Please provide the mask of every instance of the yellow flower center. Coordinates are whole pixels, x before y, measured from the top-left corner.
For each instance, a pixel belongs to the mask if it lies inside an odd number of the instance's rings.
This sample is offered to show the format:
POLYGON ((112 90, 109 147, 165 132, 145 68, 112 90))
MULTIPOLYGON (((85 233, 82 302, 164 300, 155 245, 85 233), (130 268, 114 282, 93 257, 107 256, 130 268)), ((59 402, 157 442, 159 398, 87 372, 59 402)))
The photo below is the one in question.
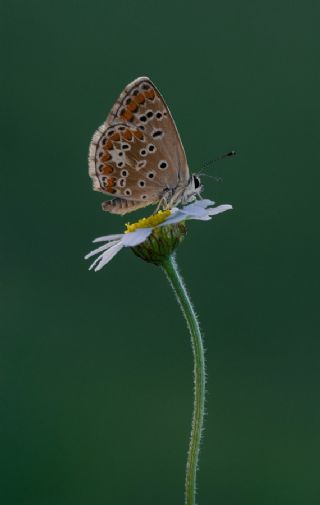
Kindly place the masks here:
POLYGON ((145 217, 141 219, 137 222, 132 224, 128 223, 126 225, 126 229, 125 233, 128 233, 136 231, 137 229, 151 227, 149 228, 153 228, 164 222, 171 214, 171 212, 168 208, 168 210, 162 210, 158 211, 158 213, 146 218, 145 217))

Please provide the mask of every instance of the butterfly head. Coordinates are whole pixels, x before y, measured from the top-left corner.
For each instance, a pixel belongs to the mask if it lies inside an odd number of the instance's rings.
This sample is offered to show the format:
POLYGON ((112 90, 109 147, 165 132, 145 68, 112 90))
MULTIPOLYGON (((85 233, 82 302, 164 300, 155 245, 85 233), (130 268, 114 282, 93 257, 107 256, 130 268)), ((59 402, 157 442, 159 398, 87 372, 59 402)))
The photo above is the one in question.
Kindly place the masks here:
POLYGON ((187 183, 184 187, 180 187, 180 191, 178 188, 173 196, 173 201, 175 204, 180 203, 183 205, 185 205, 195 200, 198 195, 200 195, 201 191, 203 190, 203 186, 198 175, 194 174, 189 178, 187 183))
POLYGON ((202 186, 200 178, 198 175, 194 174, 190 177, 185 193, 185 202, 183 203, 187 203, 194 200, 201 193, 203 189, 203 184, 202 186))

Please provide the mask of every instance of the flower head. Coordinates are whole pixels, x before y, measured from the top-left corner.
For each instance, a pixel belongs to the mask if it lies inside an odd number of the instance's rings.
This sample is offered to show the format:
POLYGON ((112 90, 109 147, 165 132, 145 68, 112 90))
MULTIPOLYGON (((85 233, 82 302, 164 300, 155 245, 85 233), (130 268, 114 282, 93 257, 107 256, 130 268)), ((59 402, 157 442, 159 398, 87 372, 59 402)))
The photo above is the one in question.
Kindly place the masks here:
POLYGON ((87 259, 98 254, 100 254, 91 265, 89 269, 100 270, 124 247, 132 248, 134 253, 143 259, 158 265, 162 263, 174 250, 186 234, 186 230, 184 222, 191 219, 204 221, 209 220, 215 215, 223 212, 232 209, 232 206, 227 204, 213 207, 214 202, 210 200, 200 200, 181 208, 175 208, 161 211, 147 218, 143 218, 137 222, 132 224, 126 224, 126 229, 124 233, 115 235, 109 235, 97 238, 92 242, 106 242, 102 246, 88 253, 84 258, 87 259))

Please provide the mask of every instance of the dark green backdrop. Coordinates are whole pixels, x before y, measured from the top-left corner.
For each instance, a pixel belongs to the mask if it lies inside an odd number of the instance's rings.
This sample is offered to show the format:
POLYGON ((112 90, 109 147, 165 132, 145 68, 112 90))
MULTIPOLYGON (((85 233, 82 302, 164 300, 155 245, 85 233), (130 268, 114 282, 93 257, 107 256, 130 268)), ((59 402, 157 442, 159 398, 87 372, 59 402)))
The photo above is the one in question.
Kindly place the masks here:
POLYGON ((1 158, 1 282, 0 425, 1 441, 0 502, 4 505, 182 505, 184 472, 192 406, 192 361, 188 333, 161 270, 143 263, 126 250, 99 274, 89 272, 83 258, 95 236, 121 231, 125 219, 106 215, 100 209, 101 195, 92 192, 87 172, 87 147, 93 131, 102 123, 122 87, 138 75, 149 75, 165 96, 178 124, 192 169, 200 171, 205 161, 234 147, 239 153, 238 158, 225 160, 208 171, 223 178, 222 184, 205 178, 205 195, 221 203, 232 203, 235 211, 223 214, 210 223, 190 223, 188 236, 177 256, 202 323, 207 350, 208 380, 207 417, 198 484, 200 505, 315 505, 319 503, 319 399, 318 266, 319 104, 319 10, 317 1, 196 1, 192 2, 162 1, 31 1, 1 0, 2 69, 1 158))

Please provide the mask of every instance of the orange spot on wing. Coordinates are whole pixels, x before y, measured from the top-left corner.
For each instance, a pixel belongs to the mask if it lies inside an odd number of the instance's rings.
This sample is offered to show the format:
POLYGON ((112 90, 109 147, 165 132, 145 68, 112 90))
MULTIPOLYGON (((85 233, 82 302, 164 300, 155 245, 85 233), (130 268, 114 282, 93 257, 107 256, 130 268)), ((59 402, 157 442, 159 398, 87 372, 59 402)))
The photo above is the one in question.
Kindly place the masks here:
POLYGON ((143 140, 144 138, 144 137, 143 133, 139 130, 134 130, 136 131, 133 131, 134 136, 140 140, 143 140))
POLYGON ((107 152, 102 156, 101 161, 104 162, 109 161, 107 160, 111 159, 111 154, 110 156, 109 152, 107 152))
POLYGON ((125 139, 129 141, 132 140, 132 136, 133 136, 130 130, 128 130, 128 129, 124 131, 123 134, 122 134, 125 139))
POLYGON ((138 104, 134 102, 131 102, 127 107, 128 110, 132 112, 135 112, 138 108, 138 104))
POLYGON ((116 132, 109 138, 113 141, 119 141, 120 139, 120 134, 117 132, 116 132))
POLYGON ((108 140, 108 142, 106 144, 106 149, 109 150, 113 149, 113 144, 112 140, 108 140))
POLYGON ((144 96, 148 99, 153 100, 155 96, 155 93, 153 89, 149 89, 151 90, 145 91, 144 96))
POLYGON ((109 177, 107 181, 107 188, 108 190, 112 188, 116 183, 117 180, 116 177, 109 177))
POLYGON ((145 96, 141 93, 137 95, 134 99, 137 104, 143 104, 145 101, 145 96))
MULTIPOLYGON (((106 175, 111 174, 113 171, 113 167, 109 165, 105 165, 103 168, 103 174, 106 175)), ((109 184, 109 180, 110 180, 109 178, 108 182, 109 184)))
POLYGON ((133 120, 134 116, 132 112, 130 110, 126 109, 122 114, 122 116, 125 120, 129 121, 133 120))

